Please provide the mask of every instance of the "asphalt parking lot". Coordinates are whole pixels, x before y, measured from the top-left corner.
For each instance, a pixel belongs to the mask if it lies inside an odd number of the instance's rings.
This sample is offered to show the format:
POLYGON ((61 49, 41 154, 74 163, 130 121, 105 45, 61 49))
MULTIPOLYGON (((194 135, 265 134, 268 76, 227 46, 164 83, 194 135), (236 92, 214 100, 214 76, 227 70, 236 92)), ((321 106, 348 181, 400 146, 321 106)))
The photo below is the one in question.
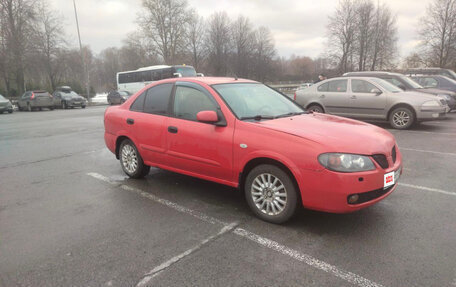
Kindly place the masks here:
MULTIPOLYGON (((0 115, 0 286, 456 286, 456 113, 450 113, 447 120, 423 123, 409 131, 389 130, 395 135, 404 158, 404 172, 396 191, 379 204, 352 214, 339 215, 303 210, 289 223, 279 226, 260 221, 251 213, 241 194, 232 188, 153 168, 144 180, 133 180, 126 177, 114 155, 105 147, 103 136, 103 114, 106 107, 90 107, 84 110, 78 109, 35 112, 18 112, 0 115)), ((385 123, 379 126, 389 128, 385 123)))

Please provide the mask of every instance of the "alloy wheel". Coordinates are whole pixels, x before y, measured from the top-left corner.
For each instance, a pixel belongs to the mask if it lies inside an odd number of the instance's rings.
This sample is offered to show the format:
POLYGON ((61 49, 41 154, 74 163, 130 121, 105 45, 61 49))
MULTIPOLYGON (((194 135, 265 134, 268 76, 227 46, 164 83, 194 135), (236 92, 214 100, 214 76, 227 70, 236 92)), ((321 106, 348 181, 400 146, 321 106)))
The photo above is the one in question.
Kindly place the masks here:
POLYGON ((135 150, 131 145, 127 144, 125 145, 124 145, 121 152, 122 162, 123 165, 127 172, 133 174, 137 170, 138 166, 138 158, 135 150))
POLYGON ((393 118, 393 123, 399 127, 403 127, 408 125, 410 121, 411 117, 408 113, 402 110, 401 110, 394 113, 393 118))
POLYGON ((285 187, 281 180, 277 177, 269 173, 262 173, 255 178, 251 186, 251 195, 254 203, 259 210, 263 213, 269 215, 277 215, 281 213, 285 208, 287 204, 287 192, 285 187))

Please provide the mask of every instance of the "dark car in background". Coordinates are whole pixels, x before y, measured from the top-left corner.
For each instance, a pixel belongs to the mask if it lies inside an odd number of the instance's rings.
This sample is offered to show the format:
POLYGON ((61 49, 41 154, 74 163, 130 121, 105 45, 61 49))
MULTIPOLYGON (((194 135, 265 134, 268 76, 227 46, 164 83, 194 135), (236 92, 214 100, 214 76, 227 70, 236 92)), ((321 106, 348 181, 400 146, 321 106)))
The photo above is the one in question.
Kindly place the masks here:
POLYGON ((29 111, 36 110, 36 109, 41 110, 45 108, 52 110, 54 109, 53 101, 53 97, 49 92, 41 90, 37 90, 33 91, 28 91, 23 94, 17 101, 18 109, 21 111, 25 110, 29 111))
POLYGON ((66 86, 61 86, 63 87, 58 87, 54 93, 53 92, 54 101, 53 103, 55 107, 61 107, 59 108, 65 109, 77 107, 85 108, 87 104, 87 100, 83 97, 79 95, 70 88, 72 87, 66 86))
POLYGON ((9 113, 13 113, 13 107, 11 102, 0 94, 0 113, 8 112, 9 113))
POLYGON ((107 101, 109 105, 120 104, 124 103, 132 94, 130 92, 126 91, 112 91, 108 94, 107 99, 107 101))
POLYGON ((417 68, 413 69, 408 69, 404 74, 409 76, 420 75, 440 75, 448 77, 451 79, 456 80, 456 74, 453 70, 441 68, 417 68))
POLYGON ((451 91, 438 89, 434 88, 426 88, 422 86, 409 77, 399 73, 386 72, 376 71, 371 72, 353 72, 345 73, 344 76, 367 77, 374 77, 382 79, 387 81, 399 88, 405 91, 412 91, 424 93, 434 95, 446 101, 450 110, 456 106, 456 93, 451 91))
MULTIPOLYGON (((450 91, 456 93, 456 81, 452 79, 445 76, 437 75, 419 75, 415 76, 412 76, 412 79, 417 82, 421 85, 427 88, 437 88, 437 89, 450 91)), ((449 107, 453 110, 456 109, 456 104, 449 107)), ((456 95, 455 98, 455 103, 456 101, 456 95)))

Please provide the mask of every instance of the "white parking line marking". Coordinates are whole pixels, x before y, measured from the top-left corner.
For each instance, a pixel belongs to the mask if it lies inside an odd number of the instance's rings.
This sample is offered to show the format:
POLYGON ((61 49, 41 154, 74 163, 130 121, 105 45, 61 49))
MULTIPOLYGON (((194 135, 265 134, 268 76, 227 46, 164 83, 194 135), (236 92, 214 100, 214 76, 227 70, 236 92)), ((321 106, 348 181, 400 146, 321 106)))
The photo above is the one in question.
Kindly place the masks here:
POLYGON ((437 151, 423 150, 417 149, 405 148, 399 147, 399 148, 402 152, 403 150, 408 151, 420 152, 427 153, 438 154, 443 155, 456 156, 456 153, 439 152, 437 151))
POLYGON ((426 187, 422 186, 420 186, 404 183, 399 182, 398 185, 412 188, 417 189, 428 191, 436 192, 448 195, 455 196, 456 196, 456 192, 452 192, 439 189, 426 187))
POLYGON ((217 234, 210 236, 203 240, 197 245, 174 257, 165 262, 151 270, 151 271, 144 275, 144 278, 135 286, 139 287, 143 286, 147 286, 150 280, 166 269, 180 260, 185 257, 191 254, 200 249, 205 245, 214 240, 218 238, 224 234, 231 231, 236 227, 238 223, 231 223, 231 224, 224 226, 217 234))
POLYGON ((235 228, 234 233, 257 243, 263 246, 281 253, 315 268, 332 274, 333 275, 351 283, 358 286, 367 287, 367 286, 374 287, 378 287, 383 285, 378 284, 367 279, 350 272, 342 270, 332 265, 315 258, 311 256, 289 248, 276 242, 266 238, 260 236, 241 228, 235 228))
POLYGON ((118 182, 114 181, 109 178, 97 173, 88 173, 87 175, 91 176, 97 179, 114 185, 118 185, 121 188, 128 191, 137 193, 141 196, 171 208, 177 211, 188 214, 203 221, 213 224, 229 225, 228 224, 217 219, 187 208, 165 199, 156 196, 150 193, 142 191, 142 190, 125 185, 121 184, 118 182))
MULTIPOLYGON (((144 278, 140 281, 137 286, 146 286, 141 284, 146 284, 155 276, 156 276, 165 269, 182 258, 192 253, 200 248, 205 244, 213 240, 223 234, 232 230, 236 225, 236 223, 229 224, 212 217, 179 205, 175 203, 158 197, 152 194, 143 191, 114 181, 107 177, 97 173, 86 174, 94 178, 119 187, 125 190, 134 192, 142 196, 181 212, 191 215, 199 219, 213 224, 217 223, 223 225, 222 229, 219 233, 204 240, 197 246, 184 252, 155 268, 150 272, 146 274, 144 278), (146 283, 142 283, 147 278, 149 278, 146 283)), ((242 228, 237 228, 232 231, 237 235, 248 239, 263 246, 281 253, 317 269, 324 271, 355 285, 362 287, 382 287, 382 285, 378 284, 356 274, 340 269, 335 266, 308 255, 292 249, 266 238, 262 237, 242 228)))

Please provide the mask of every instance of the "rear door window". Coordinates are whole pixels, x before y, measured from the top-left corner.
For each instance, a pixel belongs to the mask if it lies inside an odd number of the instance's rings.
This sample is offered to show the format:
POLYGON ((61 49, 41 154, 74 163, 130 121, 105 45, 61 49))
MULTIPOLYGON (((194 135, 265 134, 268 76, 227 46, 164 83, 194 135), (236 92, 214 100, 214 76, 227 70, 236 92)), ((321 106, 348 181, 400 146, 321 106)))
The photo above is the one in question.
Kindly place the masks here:
POLYGON ((146 99, 144 105, 144 112, 154 114, 166 115, 168 114, 170 98, 173 86, 173 84, 163 84, 150 88, 147 92, 146 99))
POLYGON ((325 84, 320 84, 322 85, 318 86, 317 90, 320 92, 326 92, 328 91, 329 83, 323 83, 325 84))

